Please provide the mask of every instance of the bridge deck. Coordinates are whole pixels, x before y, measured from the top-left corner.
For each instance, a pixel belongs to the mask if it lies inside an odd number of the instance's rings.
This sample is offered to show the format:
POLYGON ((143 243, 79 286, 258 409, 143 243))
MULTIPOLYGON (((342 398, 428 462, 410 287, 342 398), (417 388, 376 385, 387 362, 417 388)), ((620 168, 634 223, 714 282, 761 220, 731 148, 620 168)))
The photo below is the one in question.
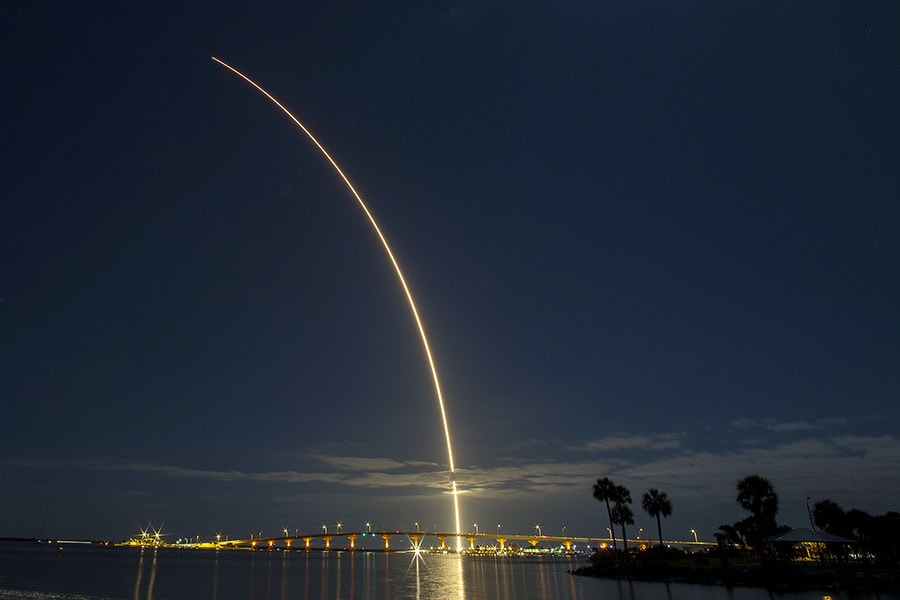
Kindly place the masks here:
MULTIPOLYGON (((296 547, 301 544, 308 547, 313 540, 325 541, 328 546, 331 541, 337 538, 347 539, 353 547, 357 539, 379 538, 387 541, 396 536, 416 540, 420 540, 429 537, 445 540, 458 537, 464 539, 472 546, 489 542, 500 545, 511 542, 529 542, 533 547, 545 542, 568 547, 575 544, 602 545, 613 545, 613 540, 609 537, 594 537, 493 533, 460 533, 444 531, 407 530, 373 531, 343 531, 321 532, 270 537, 206 542, 192 545, 206 547, 263 547, 281 544, 285 546, 296 547)), ((664 540, 664 544, 668 546, 704 548, 716 547, 714 543, 697 541, 664 540)), ((629 546, 658 545, 658 540, 640 539, 627 539, 629 546)), ((616 538, 616 543, 621 544, 621 538, 616 538)))

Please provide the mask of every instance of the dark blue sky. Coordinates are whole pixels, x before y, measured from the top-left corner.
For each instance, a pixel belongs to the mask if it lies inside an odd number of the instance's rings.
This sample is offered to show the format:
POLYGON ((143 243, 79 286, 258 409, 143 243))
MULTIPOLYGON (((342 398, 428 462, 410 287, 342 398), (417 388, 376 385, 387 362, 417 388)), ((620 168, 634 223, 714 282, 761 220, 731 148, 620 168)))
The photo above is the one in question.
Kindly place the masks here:
MULTIPOLYGON (((24 2, 6 9, 0 30, 5 58, 2 217, 0 221, 0 535, 125 537, 150 520, 185 535, 319 528, 339 520, 404 528, 416 521, 453 529, 439 411, 417 333, 390 265, 352 197, 306 138, 258 93, 209 58, 216 55, 254 78, 292 109, 343 166, 383 227, 416 295, 444 386, 462 496, 463 524, 526 532, 540 522, 547 530, 600 536, 606 525, 590 486, 601 475, 626 484, 636 498, 650 486, 668 491, 675 508, 665 527, 677 539, 695 527, 703 537, 743 516, 734 500, 734 481, 756 471, 771 479, 782 499, 781 521, 803 526, 806 496, 878 513, 897 508, 900 340, 900 10, 893 2, 750 2, 521 3, 514 10, 496 3, 462 1, 431 6, 285 2, 206 5, 24 2)), ((637 528, 653 525, 636 505, 637 528)))

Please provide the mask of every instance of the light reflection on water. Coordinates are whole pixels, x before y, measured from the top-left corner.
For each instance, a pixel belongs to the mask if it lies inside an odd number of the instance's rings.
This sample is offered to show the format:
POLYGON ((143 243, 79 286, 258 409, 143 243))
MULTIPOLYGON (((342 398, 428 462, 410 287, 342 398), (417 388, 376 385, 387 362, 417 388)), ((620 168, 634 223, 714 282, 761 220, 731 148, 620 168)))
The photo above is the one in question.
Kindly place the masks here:
POLYGON ((158 549, 148 550, 141 548, 140 550, 137 573, 137 577, 134 589, 134 599, 138 600, 142 597, 141 590, 141 584, 144 571, 145 553, 152 554, 151 563, 149 569, 149 580, 146 591, 145 598, 153 598, 153 591, 156 575, 158 549))
MULTIPOLYGON (((268 553, 222 552, 214 556, 208 597, 217 600, 228 600, 239 597, 297 599, 359 598, 363 599, 404 598, 419 600, 460 600, 514 598, 566 598, 574 600, 594 596, 585 592, 595 581, 575 578, 567 573, 568 569, 579 566, 581 562, 565 561, 540 561, 511 558, 465 558, 437 555, 332 552, 328 553, 268 553), (244 578, 245 592, 239 591, 242 585, 236 565, 247 562, 244 578)), ((148 594, 140 597, 153 600, 149 589, 148 594)), ((138 570, 138 589, 142 570, 138 570)))
POLYGON ((52 549, 19 545, 0 545, 0 598, 96 600, 102 599, 169 600, 208 598, 215 600, 247 599, 320 600, 348 598, 366 600, 402 598, 419 600, 586 599, 619 600, 806 600, 875 600, 876 594, 816 593, 775 594, 762 589, 604 580, 570 576, 566 570, 581 566, 581 560, 551 560, 353 552, 277 552, 146 550, 127 548, 104 548, 52 549))

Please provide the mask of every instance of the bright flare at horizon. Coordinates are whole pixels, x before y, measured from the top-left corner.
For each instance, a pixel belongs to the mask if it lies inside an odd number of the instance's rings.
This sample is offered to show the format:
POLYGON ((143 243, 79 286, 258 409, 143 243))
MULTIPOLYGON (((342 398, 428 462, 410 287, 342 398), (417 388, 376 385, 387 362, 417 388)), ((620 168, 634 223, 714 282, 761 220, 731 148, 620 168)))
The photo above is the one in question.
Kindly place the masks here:
POLYGON ((227 63, 213 56, 213 60, 228 69, 251 85, 284 112, 308 137, 328 161, 343 181, 368 219, 379 239, 392 265, 407 299, 412 314, 418 329, 432 377, 440 411, 446 441, 450 471, 454 512, 456 524, 457 550, 461 549, 461 532, 457 484, 455 477, 455 467, 447 417, 438 375, 424 328, 412 295, 401 269, 386 239, 372 214, 361 196, 340 167, 323 146, 303 124, 279 101, 254 81, 227 63))

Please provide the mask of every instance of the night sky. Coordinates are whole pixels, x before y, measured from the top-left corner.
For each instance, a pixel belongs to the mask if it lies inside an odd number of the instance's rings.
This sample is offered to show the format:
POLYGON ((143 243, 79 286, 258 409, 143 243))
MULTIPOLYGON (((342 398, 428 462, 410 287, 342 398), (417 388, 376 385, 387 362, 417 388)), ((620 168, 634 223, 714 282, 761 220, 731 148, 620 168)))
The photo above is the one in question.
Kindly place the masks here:
POLYGON ((770 479, 781 499, 780 523, 807 527, 806 497, 879 514, 900 508, 900 201, 900 6, 895 2, 458 2, 275 2, 268 3, 20 2, 5 8, 0 27, 4 72, 0 262, 0 535, 122 539, 150 522, 175 536, 319 531, 326 526, 453 529, 447 454, 438 407, 417 330, 390 264, 355 200, 302 132, 255 90, 209 58, 216 55, 254 78, 294 111, 342 165, 383 228, 416 296, 443 384, 460 485, 463 529, 528 533, 606 535, 606 511, 592 496, 592 482, 604 475, 632 489, 637 530, 655 537, 655 523, 640 508, 640 493, 653 486, 669 493, 674 513, 663 524, 665 537, 710 539, 718 526, 746 516, 735 501, 735 480, 755 472, 770 479))

